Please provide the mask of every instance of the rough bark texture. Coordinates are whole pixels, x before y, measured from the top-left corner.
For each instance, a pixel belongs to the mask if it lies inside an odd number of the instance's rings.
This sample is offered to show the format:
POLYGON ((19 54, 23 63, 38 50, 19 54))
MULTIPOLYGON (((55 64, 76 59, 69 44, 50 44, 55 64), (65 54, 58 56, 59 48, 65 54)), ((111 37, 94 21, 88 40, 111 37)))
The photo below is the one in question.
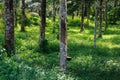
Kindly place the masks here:
POLYGON ((45 33, 46 21, 46 0, 42 0, 41 3, 41 20, 40 33, 40 45, 45 39, 45 33))
POLYGON ((84 31, 84 18, 85 6, 85 2, 86 1, 82 0, 82 6, 81 19, 81 23, 80 32, 84 31))
POLYGON ((5 46, 7 50, 8 54, 8 56, 12 56, 14 53, 14 22, 13 9, 13 0, 6 0, 4 1, 5 3, 5 46))
POLYGON ((98 34, 98 38, 102 38, 102 4, 103 0, 99 0, 100 5, 99 10, 99 29, 98 34))
POLYGON ((22 9, 21 13, 22 11, 21 22, 21 32, 25 32, 25 0, 22 0, 22 9))
POLYGON ((67 4, 66 0, 61 0, 60 11, 60 71, 62 72, 66 72, 66 68, 67 64, 66 62, 67 50, 67 25, 66 21, 67 13, 67 4))
POLYGON ((96 0, 95 5, 95 19, 94 32, 94 48, 96 48, 96 35, 97 25, 97 21, 98 19, 97 20, 98 16, 97 18, 98 14, 97 16, 98 12, 97 14, 98 10, 97 12, 98 8, 98 2, 96 0))
POLYGON ((108 0, 105 0, 105 32, 107 30, 108 26, 108 16, 107 15, 108 7, 107 2, 108 4, 108 0))

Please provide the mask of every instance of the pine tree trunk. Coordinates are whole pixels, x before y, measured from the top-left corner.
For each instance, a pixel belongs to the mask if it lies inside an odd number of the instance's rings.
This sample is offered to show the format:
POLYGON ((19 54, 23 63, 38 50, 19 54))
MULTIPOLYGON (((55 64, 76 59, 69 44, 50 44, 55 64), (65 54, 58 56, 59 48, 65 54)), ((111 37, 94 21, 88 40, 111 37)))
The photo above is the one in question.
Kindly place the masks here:
POLYGON ((26 18, 25 13, 25 0, 22 0, 22 14, 21 19, 22 17, 21 26, 21 32, 25 32, 25 16, 26 18))
POLYGON ((107 30, 108 26, 108 16, 107 15, 108 7, 107 2, 108 4, 108 0, 106 0, 105 3, 105 32, 107 30))
POLYGON ((98 38, 102 38, 102 1, 104 0, 98 0, 100 1, 99 14, 99 29, 98 34, 98 38))
POLYGON ((41 20, 40 33, 40 45, 45 39, 45 33, 46 21, 46 0, 42 0, 41 3, 41 20))
POLYGON ((84 16, 85 6, 85 2, 86 1, 82 0, 82 6, 81 19, 81 23, 80 32, 84 31, 84 16))
POLYGON ((14 21, 13 8, 13 0, 5 0, 5 46, 7 50, 8 54, 8 56, 12 56, 15 52, 14 45, 14 21))
POLYGON ((67 4, 66 0, 61 0, 60 11, 60 71, 62 72, 66 72, 67 62, 66 64, 67 50, 67 24, 66 20, 67 16, 67 4))

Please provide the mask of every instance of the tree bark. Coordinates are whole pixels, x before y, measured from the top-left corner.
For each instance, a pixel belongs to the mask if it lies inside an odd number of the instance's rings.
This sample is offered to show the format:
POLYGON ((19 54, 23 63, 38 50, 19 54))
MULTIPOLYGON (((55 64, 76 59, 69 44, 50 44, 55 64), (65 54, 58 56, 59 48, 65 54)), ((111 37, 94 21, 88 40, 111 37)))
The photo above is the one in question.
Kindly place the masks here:
POLYGON ((6 0, 4 1, 5 3, 5 46, 8 53, 8 56, 12 56, 15 52, 14 45, 14 21, 13 8, 13 0, 6 0))
POLYGON ((85 6, 85 2, 86 1, 82 0, 82 5, 81 18, 81 23, 80 32, 84 31, 84 16, 85 6))
POLYGON ((107 15, 108 7, 107 2, 108 4, 108 0, 105 0, 105 32, 107 30, 108 26, 108 16, 107 15))
POLYGON ((41 20, 40 33, 40 45, 45 39, 45 33, 46 21, 46 0, 42 0, 41 3, 41 20))
POLYGON ((25 0, 22 0, 22 14, 21 19, 22 17, 21 26, 21 32, 25 32, 25 16, 26 18, 25 13, 25 0))
POLYGON ((96 32, 97 28, 98 24, 97 26, 97 22, 98 18, 97 20, 98 16, 97 18, 98 14, 97 11, 98 13, 98 1, 96 1, 95 4, 95 19, 94 32, 94 48, 96 48, 96 32))
POLYGON ((60 71, 65 73, 66 71, 67 64, 66 60, 67 54, 67 21, 66 23, 67 15, 67 4, 66 0, 61 0, 60 9, 60 71))
POLYGON ((102 38, 102 4, 103 0, 98 0, 100 1, 99 4, 100 2, 99 13, 99 29, 98 34, 98 38, 102 38))

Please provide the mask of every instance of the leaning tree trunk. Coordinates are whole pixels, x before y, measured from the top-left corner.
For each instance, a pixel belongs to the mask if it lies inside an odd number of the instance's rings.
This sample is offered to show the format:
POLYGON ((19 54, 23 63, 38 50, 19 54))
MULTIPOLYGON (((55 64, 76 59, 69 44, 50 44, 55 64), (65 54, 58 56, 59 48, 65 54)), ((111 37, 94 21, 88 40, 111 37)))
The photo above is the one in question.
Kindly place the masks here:
POLYGON ((82 6, 81 19, 81 23, 80 32, 84 31, 84 18, 85 6, 85 2, 86 1, 82 0, 82 6))
POLYGON ((45 33, 46 21, 46 0, 42 0, 41 3, 41 20, 40 33, 40 45, 45 39, 45 33))
POLYGON ((25 16, 26 18, 25 13, 25 0, 22 0, 22 14, 21 19, 22 17, 21 24, 21 32, 25 32, 25 16))
POLYGON ((66 72, 66 68, 67 64, 66 62, 67 52, 67 24, 66 20, 67 16, 67 4, 66 0, 61 0, 60 9, 60 71, 62 72, 66 72))
POLYGON ((102 4, 103 0, 99 0, 100 5, 99 10, 99 29, 98 34, 98 38, 102 38, 102 4))
POLYGON ((107 2, 108 4, 108 0, 105 0, 105 32, 107 30, 108 26, 108 16, 107 15, 108 7, 107 2))
POLYGON ((96 35, 97 25, 98 27, 97 22, 98 18, 97 20, 98 16, 98 12, 97 14, 98 10, 98 1, 96 1, 95 4, 95 19, 94 32, 94 48, 96 48, 96 35))
POLYGON ((5 46, 7 50, 8 54, 8 56, 12 56, 15 52, 14 45, 14 22, 13 9, 13 0, 5 0, 5 46))

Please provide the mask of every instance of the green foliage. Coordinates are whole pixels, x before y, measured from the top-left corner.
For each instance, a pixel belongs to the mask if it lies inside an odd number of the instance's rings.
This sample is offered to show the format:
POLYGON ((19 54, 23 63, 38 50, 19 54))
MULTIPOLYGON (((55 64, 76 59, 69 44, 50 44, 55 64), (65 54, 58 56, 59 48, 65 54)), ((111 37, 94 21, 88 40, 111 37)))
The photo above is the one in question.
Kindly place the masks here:
POLYGON ((111 24, 116 24, 116 22, 120 20, 120 7, 117 7, 113 8, 113 9, 109 11, 108 16, 110 25, 111 24))

